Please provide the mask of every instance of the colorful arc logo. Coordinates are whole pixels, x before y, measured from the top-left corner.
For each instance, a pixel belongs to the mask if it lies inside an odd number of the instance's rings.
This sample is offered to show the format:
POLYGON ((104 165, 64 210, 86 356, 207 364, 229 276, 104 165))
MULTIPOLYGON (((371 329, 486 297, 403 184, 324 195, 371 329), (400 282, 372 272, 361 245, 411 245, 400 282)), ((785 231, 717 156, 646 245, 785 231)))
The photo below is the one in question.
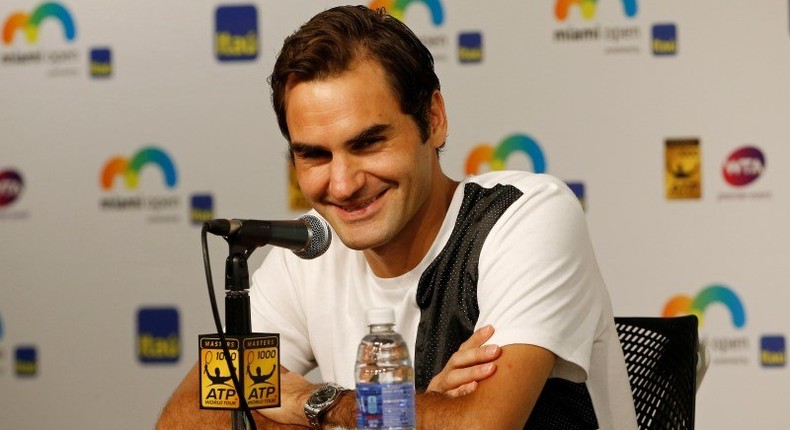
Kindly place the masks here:
POLYGON ((722 303, 730 311, 733 326, 741 328, 745 325, 746 319, 745 311, 741 301, 735 292, 727 286, 721 285, 711 285, 699 292, 696 297, 692 297, 684 295, 678 295, 669 300, 664 307, 662 314, 665 317, 670 317, 688 314, 693 314, 697 316, 699 320, 699 325, 702 326, 703 320, 702 316, 709 305, 716 303, 722 303))
MULTIPOLYGON (((557 0, 555 7, 555 16, 557 20, 564 21, 568 16, 570 7, 576 5, 580 7, 582 15, 586 20, 590 20, 595 16, 598 0, 557 0)), ((631 18, 637 15, 638 9, 637 0, 621 0, 625 16, 631 18)))
POLYGON ((3 41, 5 45, 11 44, 18 30, 23 29, 29 43, 35 43, 38 39, 38 30, 42 22, 47 19, 51 18, 59 20, 62 25, 65 38, 68 41, 73 41, 76 36, 76 28, 71 14, 65 7, 58 3, 51 2, 40 5, 29 15, 23 12, 16 12, 9 16, 5 22, 3 29, 3 41))
POLYGON ((484 143, 474 148, 467 158, 465 170, 467 175, 479 173, 481 165, 485 163, 488 164, 491 170, 505 170, 507 159, 515 152, 522 152, 532 160, 533 168, 533 173, 544 173, 546 170, 546 163, 543 152, 537 142, 529 136, 521 134, 513 134, 501 141, 497 147, 493 147, 484 143))
POLYGON ((165 185, 169 188, 173 188, 177 182, 177 175, 174 164, 169 156, 161 149, 154 147, 147 147, 136 153, 130 160, 123 157, 116 157, 109 160, 105 165, 102 171, 101 180, 102 189, 108 190, 113 187, 114 178, 119 175, 123 175, 128 189, 134 189, 138 186, 140 170, 147 164, 154 164, 160 167, 164 176, 165 185))
POLYGON ((414 3, 422 3, 429 9, 432 19, 433 25, 438 26, 444 22, 444 13, 442 5, 439 0, 375 0, 370 3, 368 7, 375 10, 375 9, 384 8, 394 17, 403 22, 406 9, 414 3))

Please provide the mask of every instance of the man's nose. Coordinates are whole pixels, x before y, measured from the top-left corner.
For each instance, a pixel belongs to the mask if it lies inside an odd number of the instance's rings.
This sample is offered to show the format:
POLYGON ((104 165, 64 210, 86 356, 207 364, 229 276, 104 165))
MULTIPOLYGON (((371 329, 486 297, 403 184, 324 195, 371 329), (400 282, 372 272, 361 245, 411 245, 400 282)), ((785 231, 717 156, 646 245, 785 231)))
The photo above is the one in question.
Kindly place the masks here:
POLYGON ((333 156, 330 166, 329 189, 330 196, 334 199, 339 200, 350 199, 364 184, 364 175, 358 161, 355 157, 347 155, 333 156))

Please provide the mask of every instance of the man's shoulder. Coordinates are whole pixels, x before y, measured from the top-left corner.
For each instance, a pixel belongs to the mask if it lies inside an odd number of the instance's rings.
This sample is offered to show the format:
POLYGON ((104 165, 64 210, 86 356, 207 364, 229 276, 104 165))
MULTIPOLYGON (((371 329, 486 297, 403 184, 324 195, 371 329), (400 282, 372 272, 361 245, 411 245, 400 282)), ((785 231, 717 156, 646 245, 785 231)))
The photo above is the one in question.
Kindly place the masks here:
POLYGON ((520 190, 526 194, 532 194, 552 190, 567 190, 567 186, 563 181, 552 175, 541 173, 539 174, 526 171, 516 171, 506 170, 504 171, 494 171, 467 177, 464 181, 464 185, 469 184, 476 184, 484 188, 492 188, 498 185, 504 186, 509 185, 514 187, 520 190))

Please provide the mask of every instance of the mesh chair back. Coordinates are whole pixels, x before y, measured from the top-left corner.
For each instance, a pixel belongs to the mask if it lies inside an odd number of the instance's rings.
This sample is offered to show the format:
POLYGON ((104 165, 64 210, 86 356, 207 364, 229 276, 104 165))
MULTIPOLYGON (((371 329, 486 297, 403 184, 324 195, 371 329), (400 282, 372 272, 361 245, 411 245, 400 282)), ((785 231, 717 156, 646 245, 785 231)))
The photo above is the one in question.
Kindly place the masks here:
POLYGON ((615 317, 615 323, 624 354, 635 406, 639 430, 674 429, 684 430, 694 428, 695 403, 695 383, 698 342, 698 321, 696 316, 690 315, 679 317, 664 318, 656 317, 615 317))

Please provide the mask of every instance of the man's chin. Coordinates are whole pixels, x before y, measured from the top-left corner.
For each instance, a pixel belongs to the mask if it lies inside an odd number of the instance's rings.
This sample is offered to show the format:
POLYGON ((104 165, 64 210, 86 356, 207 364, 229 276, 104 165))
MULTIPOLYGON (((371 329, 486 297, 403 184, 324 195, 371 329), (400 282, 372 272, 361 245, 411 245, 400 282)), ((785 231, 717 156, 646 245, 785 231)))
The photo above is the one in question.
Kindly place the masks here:
POLYGON ((346 239, 341 236, 340 239, 347 248, 358 251, 363 251, 372 247, 371 243, 364 240, 346 239))
POLYGON ((336 235, 343 243, 347 247, 354 250, 362 251, 377 247, 387 240, 379 234, 372 235, 364 234, 350 234, 336 229, 335 231, 336 235))

